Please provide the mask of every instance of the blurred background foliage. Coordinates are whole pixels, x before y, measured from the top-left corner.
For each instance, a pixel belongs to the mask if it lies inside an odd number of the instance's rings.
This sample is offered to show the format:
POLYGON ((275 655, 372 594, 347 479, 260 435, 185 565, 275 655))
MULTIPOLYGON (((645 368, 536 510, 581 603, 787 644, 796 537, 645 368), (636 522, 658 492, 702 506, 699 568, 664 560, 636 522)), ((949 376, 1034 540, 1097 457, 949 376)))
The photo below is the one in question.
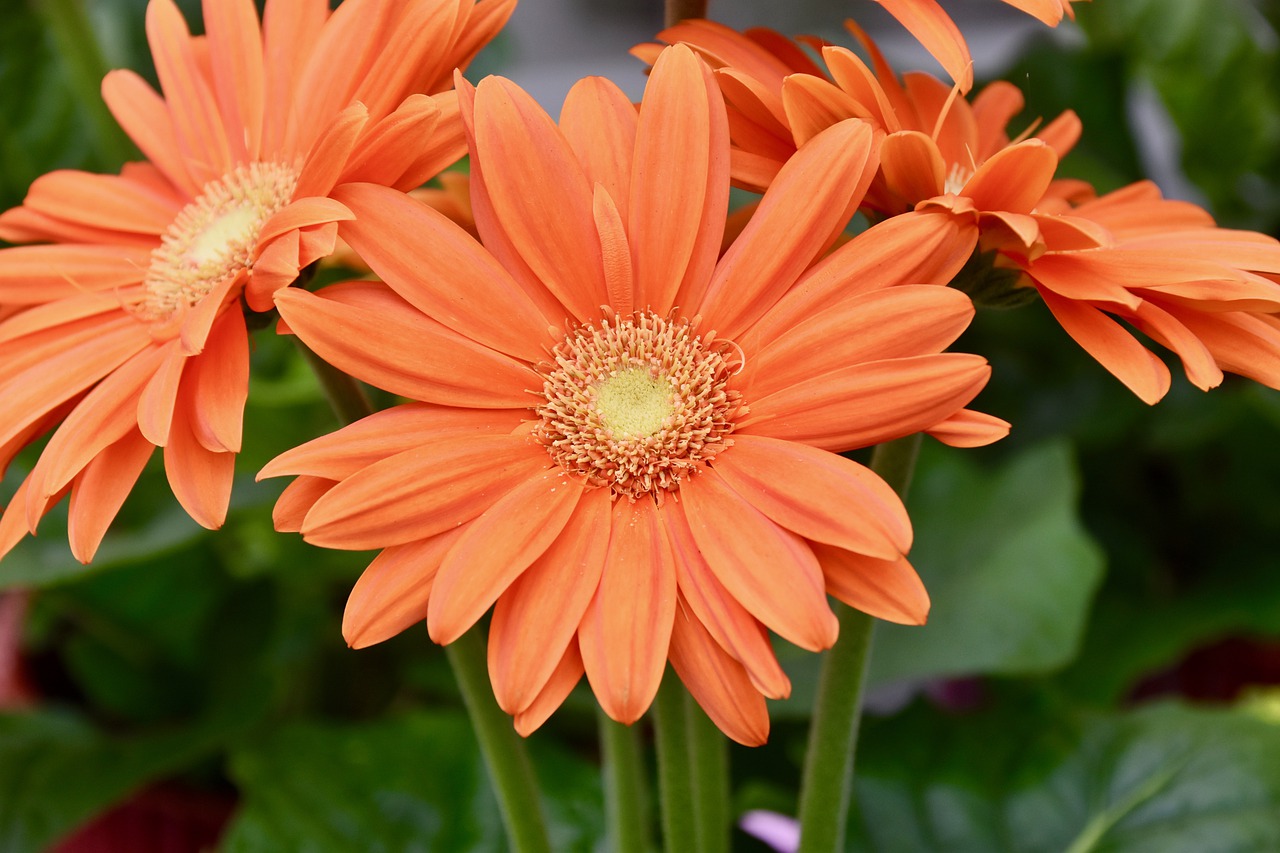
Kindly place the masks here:
MULTIPOLYGON (((957 348, 987 355, 996 370, 980 406, 1013 422, 1014 434, 996 447, 962 452, 927 443, 909 501, 918 536, 912 556, 934 597, 930 625, 921 629, 879 626, 850 850, 1181 851, 1280 849, 1280 394, 1233 377, 1207 396, 1180 379, 1158 407, 1143 406, 1070 341, 1041 306, 981 314, 957 348)), ((0 851, 149 850, 307 851, 498 850, 504 845, 487 781, 443 656, 420 629, 360 653, 345 649, 339 629, 343 598, 371 555, 322 551, 271 530, 270 508, 280 483, 255 484, 252 474, 279 451, 337 426, 311 377, 287 341, 265 330, 254 337, 253 378, 232 513, 223 531, 202 531, 177 509, 157 468, 142 479, 92 567, 72 561, 56 514, 0 564, 7 613, 24 613, 0 663, 20 666, 0 718, 0 851)), ((1061 170, 1108 190, 1145 177, 1206 205, 1224 226, 1280 232, 1280 2, 1236 0, 1094 0, 1061 32, 1033 30, 1004 76, 1027 90, 1026 122, 1072 107, 1083 117, 1086 135, 1061 170)), ((151 74, 141 26, 145 0, 1 0, 0 15, 0 205, 17 205, 34 177, 58 167, 111 171, 133 154, 95 95, 104 68, 126 66, 151 74)), ((592 850, 604 843, 592 699, 580 690, 531 741, 558 850, 592 850)), ((765 748, 733 750, 734 806, 792 813, 818 656, 779 649, 796 687, 791 700, 773 704, 774 736, 765 748)), ((506 35, 482 66, 499 69, 516 36, 506 35)), ((26 454, 6 476, 6 498, 34 458, 26 454)), ((848 5, 827 0, 816 4, 837 24, 848 5)), ((198 2, 181 2, 189 20, 198 21, 198 2)), ((764 849, 738 833, 736 849, 764 849)))

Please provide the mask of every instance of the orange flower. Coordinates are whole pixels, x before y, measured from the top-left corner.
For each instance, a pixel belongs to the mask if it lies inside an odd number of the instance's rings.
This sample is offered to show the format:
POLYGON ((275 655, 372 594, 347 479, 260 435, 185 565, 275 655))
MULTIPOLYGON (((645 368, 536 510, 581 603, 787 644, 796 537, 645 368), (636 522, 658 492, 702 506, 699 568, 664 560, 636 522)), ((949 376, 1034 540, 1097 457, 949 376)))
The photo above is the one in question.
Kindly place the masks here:
POLYGON ((996 264, 1022 270, 1066 332, 1146 403, 1155 403, 1167 393, 1171 380, 1168 367, 1108 314, 1120 318, 1179 355, 1190 381, 1204 391, 1223 382, 1223 370, 1240 374, 1277 389, 1280 384, 1280 242, 1262 234, 1218 228, 1209 213, 1190 203, 1163 199, 1154 184, 1143 182, 1074 206, 1066 200, 1046 200, 1045 212, 1037 214, 1043 239, 1028 252, 1012 241, 1002 245, 996 264))
POLYGON ((583 80, 570 92, 558 127, 520 88, 498 77, 460 91, 471 151, 473 207, 483 246, 438 212, 382 188, 356 184, 335 193, 357 216, 343 235, 386 283, 346 282, 313 294, 293 289, 277 297, 284 322, 327 360, 356 377, 418 401, 379 413, 277 457, 259 476, 298 475, 276 505, 275 524, 326 548, 383 549, 358 582, 347 605, 343 634, 357 648, 381 641, 424 619, 433 640, 449 644, 493 607, 488 664, 497 699, 523 734, 537 728, 585 673, 605 712, 626 724, 644 714, 668 662, 717 724, 740 743, 761 743, 769 730, 764 698, 787 696, 790 684, 774 658, 765 628, 808 650, 830 647, 838 632, 827 593, 884 619, 921 624, 929 607, 926 592, 905 557, 912 534, 904 507, 883 480, 837 453, 924 430, 959 446, 1001 438, 1008 424, 964 408, 989 378, 983 358, 942 352, 969 322, 973 307, 958 291, 900 284, 946 280, 967 258, 938 252, 916 229, 873 229, 827 255, 875 172, 876 135, 864 121, 840 122, 810 141, 783 169, 740 236, 720 255, 729 192, 727 116, 711 72, 689 49, 676 46, 658 58, 639 110, 602 78, 583 80))
POLYGON ((0 301, 8 315, 0 324, 0 465, 7 465, 20 449, 56 427, 48 445, 0 519, 0 555, 10 549, 69 490, 71 551, 87 562, 156 445, 164 448, 166 474, 178 500, 198 522, 216 528, 225 517, 248 382, 248 345, 241 298, 256 312, 271 309, 274 294, 295 280, 300 269, 333 249, 338 223, 353 214, 330 195, 339 183, 362 180, 408 190, 458 158, 465 149, 455 92, 446 92, 455 65, 467 62, 507 19, 514 0, 351 0, 332 13, 326 0, 268 0, 261 26, 252 0, 222 0, 205 4, 205 36, 192 38, 173 0, 152 0, 147 11, 147 33, 164 97, 130 71, 111 72, 102 85, 107 105, 150 161, 127 164, 118 177, 60 170, 35 181, 23 206, 0 215, 0 239, 46 244, 0 250, 0 301))
MULTIPOLYGON (((875 0, 881 5, 912 33, 916 38, 942 66, 965 93, 973 87, 972 61, 967 45, 955 24, 935 0, 875 0)), ((1075 18, 1071 3, 1082 0, 1002 0, 1007 4, 1037 18, 1049 26, 1057 26, 1065 15, 1075 18)))

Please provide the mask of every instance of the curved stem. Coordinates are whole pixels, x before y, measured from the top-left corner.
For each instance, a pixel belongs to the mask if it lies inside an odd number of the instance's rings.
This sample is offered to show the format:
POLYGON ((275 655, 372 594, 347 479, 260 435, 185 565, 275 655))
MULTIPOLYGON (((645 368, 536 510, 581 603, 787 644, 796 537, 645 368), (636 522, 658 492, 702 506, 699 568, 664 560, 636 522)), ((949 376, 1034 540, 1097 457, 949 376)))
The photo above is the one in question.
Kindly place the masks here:
POLYGON ((690 804, 693 796, 692 770, 687 728, 685 704, 688 700, 686 691, 673 672, 668 669, 653 705, 656 739, 663 834, 663 849, 673 852, 697 850, 694 817, 690 804))
POLYGON ((665 26, 673 26, 683 20, 694 18, 707 18, 708 0, 665 0, 665 13, 664 18, 665 26))
POLYGON ((523 744, 507 716, 494 701, 487 672, 485 652, 478 631, 470 630, 445 648, 478 739, 492 783, 498 796, 499 806, 512 850, 522 853, 551 853, 543 815, 536 776, 523 744))
MULTIPOLYGON (((874 618, 838 602, 835 608, 840 624, 839 642, 827 652, 821 671, 801 785, 799 818, 801 828, 800 853, 834 853, 842 849, 852 788, 854 759, 860 720, 862 695, 874 624, 874 618)), ((917 434, 876 446, 870 467, 904 498, 912 476, 921 441, 921 434, 917 434)))
POLYGON ((644 853, 649 847, 646 814, 646 790, 642 757, 636 729, 615 722, 600 710, 599 726, 604 782, 608 849, 621 853, 644 853))
POLYGON ((728 743, 725 737, 694 701, 686 701, 687 711, 686 719, 690 748, 694 794, 693 804, 695 820, 696 849, 702 853, 728 853, 730 845, 730 818, 728 784, 728 743))

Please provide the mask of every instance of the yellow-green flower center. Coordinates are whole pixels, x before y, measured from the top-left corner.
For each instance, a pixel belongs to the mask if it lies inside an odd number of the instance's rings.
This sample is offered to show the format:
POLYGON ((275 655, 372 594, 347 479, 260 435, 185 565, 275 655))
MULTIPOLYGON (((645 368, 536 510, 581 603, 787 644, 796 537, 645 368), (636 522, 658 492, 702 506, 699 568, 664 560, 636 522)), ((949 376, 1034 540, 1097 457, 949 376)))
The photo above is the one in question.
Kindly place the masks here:
POLYGON ((735 350, 716 341, 713 332, 700 337, 692 321, 666 319, 645 312, 626 319, 618 317, 576 329, 551 353, 555 362, 544 371, 543 403, 536 408, 541 420, 534 433, 555 461, 569 473, 582 476, 590 485, 609 487, 614 493, 634 500, 647 493, 661 499, 663 492, 672 491, 727 446, 736 418, 746 411, 737 392, 727 388, 736 366, 730 362, 735 350))
POLYGON ((199 196, 180 211, 154 252, 144 283, 145 294, 139 311, 146 320, 166 320, 181 310, 193 306, 229 278, 249 272, 263 225, 291 201, 297 182, 297 169, 278 163, 251 163, 242 165, 221 178, 206 185, 199 196))

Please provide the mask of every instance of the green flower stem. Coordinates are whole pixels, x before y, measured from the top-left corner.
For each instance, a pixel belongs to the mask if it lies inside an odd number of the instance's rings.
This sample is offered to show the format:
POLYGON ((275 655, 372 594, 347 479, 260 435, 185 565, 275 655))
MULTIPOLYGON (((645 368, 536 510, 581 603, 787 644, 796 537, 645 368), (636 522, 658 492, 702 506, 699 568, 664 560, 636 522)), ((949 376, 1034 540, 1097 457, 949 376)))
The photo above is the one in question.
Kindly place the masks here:
POLYGON ((672 852, 697 850, 694 814, 691 804, 694 795, 692 763, 686 718, 687 693, 672 670, 667 671, 653 706, 656 739, 663 839, 663 849, 672 852))
POLYGON ((374 409, 363 388, 357 380, 325 361, 295 336, 295 343, 316 376, 333 410, 343 425, 348 425, 373 413, 374 409))
POLYGON ((707 14, 708 0, 665 0, 665 14, 664 18, 666 27, 673 26, 683 20, 694 18, 705 18, 707 14))
POLYGON ((101 82, 109 68, 94 30, 94 26, 87 13, 85 0, 42 0, 29 6, 37 13, 53 39, 67 79, 91 122, 99 151, 104 159, 116 164, 138 158, 139 152, 115 121, 101 97, 101 82))
POLYGON ((728 746, 726 738, 694 701, 686 701, 687 713, 686 721, 689 740, 694 794, 693 804, 695 820, 696 849, 702 853, 728 853, 730 821, 728 784, 728 746))
POLYGON ((511 848, 518 853, 551 853, 535 772, 519 735, 514 730, 510 717, 498 707, 493 697, 487 671, 485 650, 479 634, 474 628, 446 647, 446 652, 458 683, 499 801, 499 805, 511 848))
MULTIPOLYGON (((835 608, 840 624, 839 641, 826 655, 821 672, 801 785, 799 817, 801 828, 800 853, 834 853, 842 849, 852 789, 853 768, 860 718, 862 696, 874 622, 873 618, 838 602, 835 608)), ((870 467, 904 498, 911 479, 921 440, 920 433, 875 447, 870 467)))
MULTIPOLYGON (((539 785, 523 741, 513 728, 510 717, 496 705, 487 672, 486 653, 478 632, 474 628, 445 648, 458 684, 499 802, 500 809, 511 847, 517 853, 550 853, 550 845, 542 812, 539 785)), ((355 379, 329 364, 295 338, 298 347, 321 383, 338 418, 346 425, 372 413, 373 409, 361 386, 355 379)))
POLYGON ((636 730, 613 721, 603 711, 599 712, 599 725, 606 812, 607 836, 610 850, 620 853, 645 853, 649 848, 646 813, 646 786, 642 757, 636 730))

